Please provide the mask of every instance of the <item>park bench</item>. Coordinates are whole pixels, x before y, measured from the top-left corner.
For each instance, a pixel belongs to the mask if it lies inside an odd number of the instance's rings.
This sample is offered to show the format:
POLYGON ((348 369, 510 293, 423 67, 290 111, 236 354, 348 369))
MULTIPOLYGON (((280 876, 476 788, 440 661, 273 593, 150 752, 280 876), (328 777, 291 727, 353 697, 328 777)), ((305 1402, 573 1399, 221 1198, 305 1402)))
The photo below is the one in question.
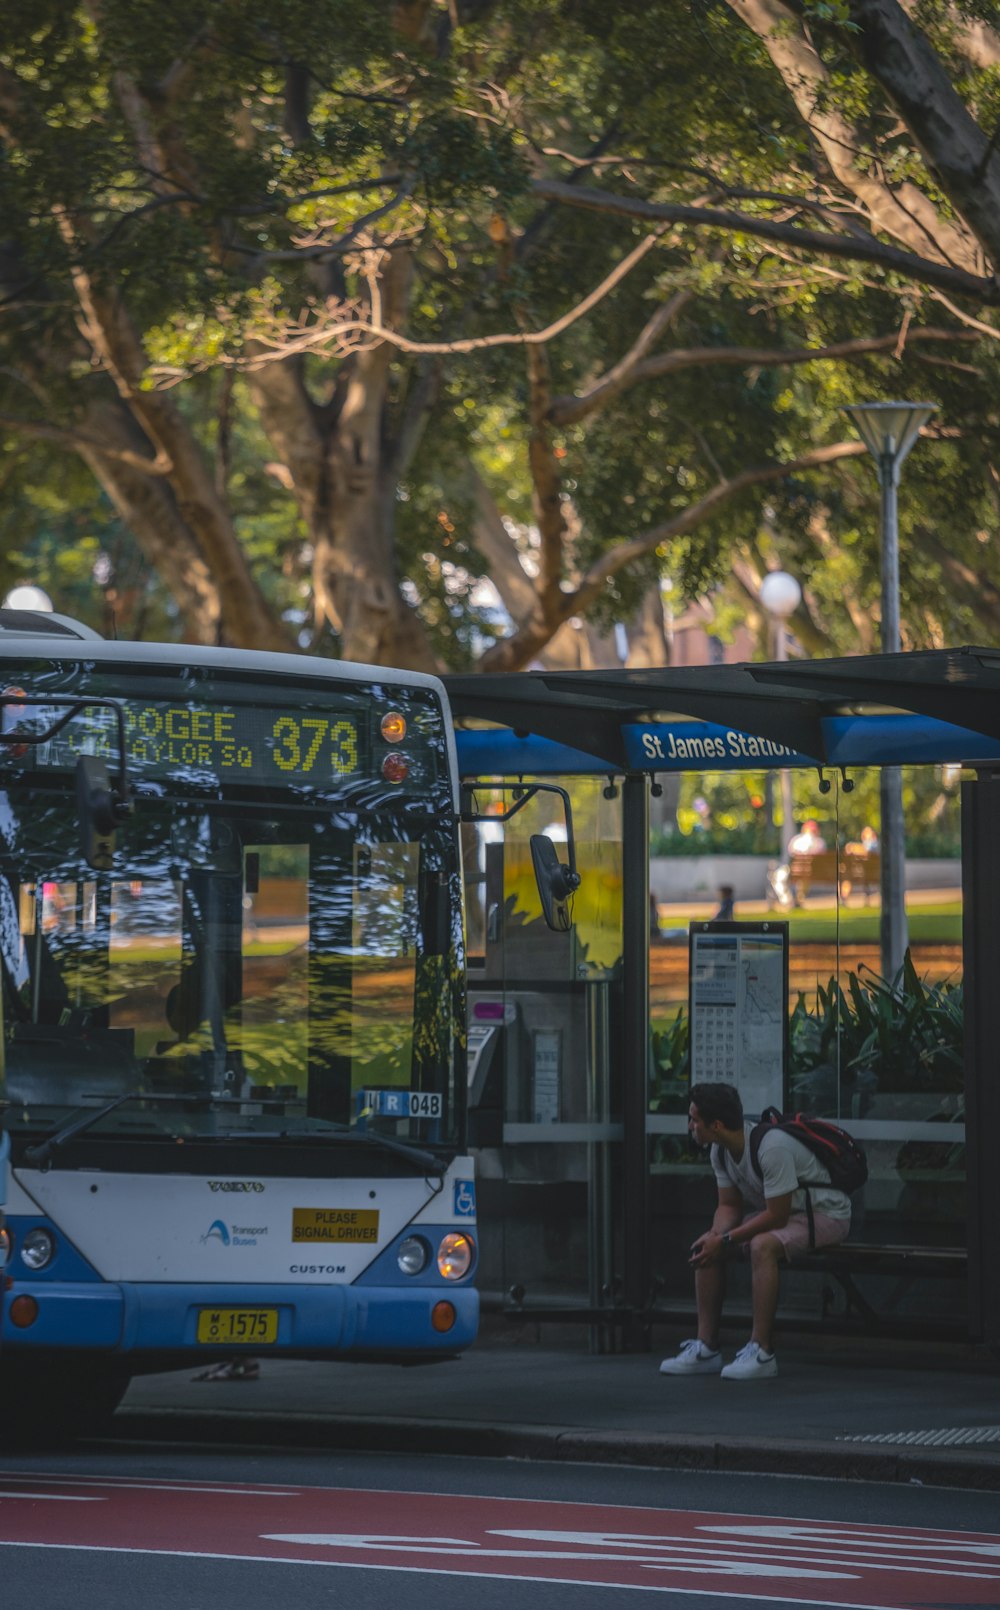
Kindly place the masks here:
POLYGON ((844 900, 854 890, 862 890, 867 905, 873 891, 878 891, 880 884, 880 855, 876 852, 856 854, 845 851, 827 850, 809 854, 792 854, 789 864, 789 877, 796 901, 800 903, 814 888, 835 889, 844 900))

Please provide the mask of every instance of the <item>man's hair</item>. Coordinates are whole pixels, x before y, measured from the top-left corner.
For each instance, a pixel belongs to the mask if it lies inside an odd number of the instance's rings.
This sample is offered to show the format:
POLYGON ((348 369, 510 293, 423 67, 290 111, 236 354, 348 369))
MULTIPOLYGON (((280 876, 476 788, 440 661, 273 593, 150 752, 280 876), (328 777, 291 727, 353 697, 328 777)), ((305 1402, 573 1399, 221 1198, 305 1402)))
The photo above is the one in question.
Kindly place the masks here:
POLYGON ((691 1085, 689 1093, 690 1103, 694 1105, 703 1121, 709 1124, 716 1120, 721 1121, 727 1129, 736 1130, 742 1129, 744 1118, 741 1098, 735 1086, 723 1082, 702 1082, 691 1085))

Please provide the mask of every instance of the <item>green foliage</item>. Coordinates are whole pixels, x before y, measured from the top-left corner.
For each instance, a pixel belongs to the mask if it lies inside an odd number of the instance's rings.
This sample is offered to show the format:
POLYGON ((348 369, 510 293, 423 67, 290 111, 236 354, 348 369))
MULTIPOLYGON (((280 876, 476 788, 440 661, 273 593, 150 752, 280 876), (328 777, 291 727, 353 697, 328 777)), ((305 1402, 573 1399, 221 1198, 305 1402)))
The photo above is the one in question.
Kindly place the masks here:
MULTIPOLYGON (((908 951, 903 969, 894 986, 867 969, 847 973, 846 988, 834 977, 817 986, 811 1005, 800 991, 789 1019, 791 1104, 798 1109, 837 1113, 849 1102, 854 1116, 863 1116, 874 1094, 960 1094, 964 1086, 963 1035, 963 991, 961 983, 932 984, 918 978, 908 951)), ((652 1033, 649 1111, 678 1114, 686 1110, 690 1077, 690 1026, 687 1011, 681 1007, 667 1026, 652 1033)))
POLYGON ((686 1110, 688 1089, 690 1081, 690 1028, 688 1015, 682 1007, 666 1029, 652 1031, 651 1042, 649 1110, 653 1112, 677 1112, 686 1110))
MULTIPOLYGON (((774 825, 768 826, 766 806, 768 779, 764 772, 687 772, 680 775, 674 823, 651 831, 652 855, 764 854, 774 857, 788 837, 780 820, 780 800, 776 774, 770 774, 774 825)), ((958 858, 961 852, 960 795, 956 767, 912 766, 902 769, 906 854, 909 859, 958 858)), ((800 769, 792 772, 792 803, 795 822, 814 818, 829 848, 858 840, 866 823, 878 827, 880 812, 880 771, 875 767, 856 770, 850 774, 851 790, 846 793, 838 776, 830 793, 820 795, 816 773, 800 769)))
POLYGON ((728 829, 709 829, 684 832, 679 829, 662 829, 652 831, 650 839, 650 853, 654 856, 674 857, 681 856, 688 857, 730 855, 775 855, 775 829, 768 829, 763 821, 754 821, 728 829))
POLYGON ((790 1018, 791 1083, 794 1102, 805 1106, 818 1087, 817 1075, 828 1075, 839 1066, 843 1085, 858 1092, 862 1103, 870 1092, 942 1093, 962 1091, 964 1076, 963 1029, 963 989, 960 983, 931 984, 917 976, 909 951, 899 978, 891 983, 867 969, 848 974, 846 991, 834 977, 825 987, 818 984, 811 1009, 801 991, 790 1018))
MULTIPOLYGON (((60 565, 45 497, 54 459, 67 457, 93 398, 114 391, 106 355, 82 339, 77 273, 124 310, 147 363, 140 389, 170 383, 206 460, 217 458, 217 366, 245 358, 255 342, 315 330, 334 308, 363 305, 373 264, 405 244, 410 280, 396 322, 414 341, 466 340, 546 327, 591 293, 644 236, 646 226, 539 203, 531 179, 555 175, 657 201, 715 201, 790 215, 834 182, 766 50, 730 7, 671 0, 460 0, 418 16, 419 8, 325 0, 200 0, 110 0, 98 10, 58 0, 6 0, 0 65, 7 88, 0 188, 5 236, 0 286, 9 315, 0 338, 0 414, 24 425, 7 494, 17 523, 16 554, 64 608, 80 598, 79 564, 60 565), (41 422, 66 429, 58 449, 30 433, 41 422)), ((993 471, 1000 435, 995 405, 1000 359, 994 343, 928 348, 903 340, 855 363, 699 362, 644 376, 552 436, 574 523, 563 566, 566 584, 618 544, 651 533, 731 476, 841 439, 845 401, 932 392, 950 435, 908 459, 901 510, 903 622, 913 645, 1000 636, 993 471)), ((431 357, 393 351, 380 407, 380 503, 393 530, 389 583, 403 582, 437 657, 465 668, 503 628, 479 604, 473 464, 510 524, 525 528, 534 516, 528 453, 534 437, 523 348, 505 346, 431 357)), ((619 365, 654 313, 677 292, 691 296, 647 354, 782 353, 933 323, 966 336, 961 320, 881 268, 838 263, 835 275, 741 232, 673 232, 630 275, 546 347, 552 398, 576 396, 619 365)), ((601 628, 629 618, 664 570, 676 581, 676 602, 724 588, 731 627, 748 612, 745 594, 732 586, 733 555, 780 561, 807 584, 818 644, 847 652, 878 605, 877 491, 871 464, 859 459, 742 492, 700 525, 611 577, 590 611, 601 628)), ((270 609, 307 629, 313 601, 306 514, 330 465, 287 463, 241 382, 234 388, 225 499, 270 609)), ((829 75, 819 106, 858 120, 866 164, 898 186, 913 182, 948 216, 919 148, 856 59, 844 0, 815 0, 806 9, 829 75)), ((186 624, 111 499, 83 493, 99 552, 121 549, 129 634, 183 635, 186 624)), ((301 361, 306 413, 320 436, 334 425, 360 359, 332 343, 301 361)), ((954 65, 954 17, 934 5, 921 7, 921 24, 988 129, 996 125, 997 76, 954 65)))

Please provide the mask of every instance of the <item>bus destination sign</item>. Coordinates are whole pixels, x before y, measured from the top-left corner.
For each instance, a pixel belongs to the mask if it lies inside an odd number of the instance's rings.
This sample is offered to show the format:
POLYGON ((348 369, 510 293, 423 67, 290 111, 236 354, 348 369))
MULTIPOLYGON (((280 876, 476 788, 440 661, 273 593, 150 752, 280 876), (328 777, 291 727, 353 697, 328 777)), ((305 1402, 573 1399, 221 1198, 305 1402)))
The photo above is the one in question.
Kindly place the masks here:
MULTIPOLYGON (((218 780, 259 784, 303 782, 323 787, 364 776, 369 760, 367 734, 360 711, 274 708, 189 702, 123 701, 128 769, 138 777, 186 776, 193 781, 199 773, 218 780)), ((96 707, 80 712, 57 736, 34 746, 37 765, 43 769, 72 769, 81 755, 97 755, 113 763, 117 755, 117 728, 112 712, 96 707)), ((50 724, 61 712, 38 705, 22 718, 27 731, 50 724)))

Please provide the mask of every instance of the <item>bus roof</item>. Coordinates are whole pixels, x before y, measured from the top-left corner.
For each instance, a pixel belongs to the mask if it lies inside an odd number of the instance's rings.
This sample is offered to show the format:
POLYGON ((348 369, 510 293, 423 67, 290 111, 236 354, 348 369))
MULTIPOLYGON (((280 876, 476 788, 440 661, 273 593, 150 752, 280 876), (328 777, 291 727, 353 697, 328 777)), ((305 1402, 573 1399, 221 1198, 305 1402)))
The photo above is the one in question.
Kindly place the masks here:
POLYGON ((83 658, 95 665, 196 668, 250 672, 266 677, 388 683, 432 689, 447 703, 442 679, 426 673, 290 653, 155 642, 110 641, 70 617, 40 612, 0 610, 0 658, 24 656, 28 639, 38 640, 31 647, 48 658, 75 662, 83 658))

